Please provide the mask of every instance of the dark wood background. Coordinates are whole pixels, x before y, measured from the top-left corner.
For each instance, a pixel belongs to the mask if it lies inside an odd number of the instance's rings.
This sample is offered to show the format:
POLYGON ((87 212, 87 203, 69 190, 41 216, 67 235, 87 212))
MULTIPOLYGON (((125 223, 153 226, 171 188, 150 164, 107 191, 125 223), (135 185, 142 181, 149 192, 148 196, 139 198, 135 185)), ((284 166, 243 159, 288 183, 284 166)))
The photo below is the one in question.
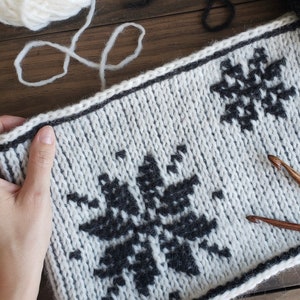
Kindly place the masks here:
MULTIPOLYGON (((270 21, 288 11, 286 1, 280 0, 233 0, 236 11, 236 16, 229 27, 221 31, 214 33, 206 32, 201 23, 201 17, 206 4, 205 0, 187 0, 183 1, 167 0, 161 1, 153 0, 143 7, 130 8, 128 4, 139 0, 98 0, 96 11, 92 24, 81 37, 77 46, 77 53, 86 58, 98 62, 102 51, 107 40, 117 25, 129 21, 137 22, 145 27, 146 31, 143 50, 139 58, 123 69, 115 72, 107 72, 107 87, 178 58, 188 55, 218 40, 234 35, 247 29, 270 21)), ((0 24, 0 115, 9 114, 28 117, 74 103, 84 98, 91 96, 100 90, 100 83, 97 70, 90 69, 73 60, 71 62, 68 75, 54 83, 43 87, 27 87, 19 84, 13 64, 15 58, 26 43, 36 39, 40 39, 58 43, 68 46, 73 35, 84 22, 87 8, 78 15, 66 21, 52 24, 46 29, 36 32, 32 32, 26 29, 7 26, 0 24)), ((49 77, 62 71, 64 55, 48 47, 44 47, 32 51, 23 63, 25 80, 40 80, 49 77)), ((300 283, 299 270, 295 268, 269 281, 256 289, 253 293, 263 293, 263 296, 249 297, 248 300, 275 299, 289 295, 287 299, 299 299, 297 290, 286 290, 266 295, 265 291, 280 289, 288 286, 296 287, 300 283)), ((109 63, 117 63, 135 49, 138 35, 137 29, 129 28, 121 35, 109 57, 109 63)), ((228 12, 222 5, 221 1, 215 1, 215 5, 211 11, 209 19, 210 24, 220 24, 226 19, 228 12)), ((45 276, 42 281, 39 300, 49 300, 54 298, 45 276)))

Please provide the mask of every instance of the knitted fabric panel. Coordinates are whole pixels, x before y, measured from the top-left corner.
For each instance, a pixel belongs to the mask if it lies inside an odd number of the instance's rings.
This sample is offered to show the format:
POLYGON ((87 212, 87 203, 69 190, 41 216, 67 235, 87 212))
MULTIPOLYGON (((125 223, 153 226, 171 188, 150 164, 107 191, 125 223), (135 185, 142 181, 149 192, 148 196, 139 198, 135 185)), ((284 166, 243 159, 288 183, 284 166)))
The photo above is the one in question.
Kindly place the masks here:
POLYGON ((0 137, 0 171, 7 180, 21 184, 25 177, 29 144, 38 128, 48 123, 54 127, 57 138, 57 151, 53 171, 51 190, 54 209, 54 230, 46 261, 47 270, 57 299, 230 299, 252 288, 258 283, 284 269, 300 262, 300 233, 278 229, 264 224, 251 224, 245 217, 252 214, 299 223, 299 186, 282 172, 277 171, 267 160, 267 154, 275 154, 296 168, 300 162, 299 131, 299 80, 300 22, 291 14, 281 19, 213 45, 204 50, 128 81, 70 107, 38 116, 11 132, 0 137))

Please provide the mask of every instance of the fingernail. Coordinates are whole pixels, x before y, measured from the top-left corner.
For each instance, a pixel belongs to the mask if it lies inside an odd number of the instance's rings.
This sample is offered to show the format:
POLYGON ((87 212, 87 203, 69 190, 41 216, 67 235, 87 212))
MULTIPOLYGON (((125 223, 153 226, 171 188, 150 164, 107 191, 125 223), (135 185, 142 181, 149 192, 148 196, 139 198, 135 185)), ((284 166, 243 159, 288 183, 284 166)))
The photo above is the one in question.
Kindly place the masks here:
POLYGON ((53 144, 54 140, 54 132, 52 127, 50 126, 46 126, 42 128, 39 133, 39 141, 44 144, 50 145, 53 144))

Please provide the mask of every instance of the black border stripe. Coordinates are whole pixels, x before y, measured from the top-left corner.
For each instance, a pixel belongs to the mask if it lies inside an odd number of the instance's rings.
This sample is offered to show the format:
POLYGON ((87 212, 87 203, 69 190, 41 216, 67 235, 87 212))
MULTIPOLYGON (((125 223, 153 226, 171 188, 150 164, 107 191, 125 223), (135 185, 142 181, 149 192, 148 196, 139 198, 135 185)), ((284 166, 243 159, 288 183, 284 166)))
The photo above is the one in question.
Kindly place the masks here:
POLYGON ((265 262, 260 264, 255 268, 245 273, 240 277, 232 280, 221 286, 217 286, 217 287, 210 290, 204 295, 198 298, 193 299, 195 300, 207 300, 217 296, 220 296, 227 291, 232 290, 240 286, 256 276, 257 275, 267 270, 271 267, 283 261, 285 261, 298 255, 300 251, 300 246, 295 247, 265 262))
POLYGON ((262 291, 256 292, 254 291, 253 293, 247 294, 247 297, 251 297, 264 296, 272 294, 275 296, 277 296, 276 294, 278 293, 291 291, 295 290, 299 290, 300 289, 300 285, 293 285, 286 287, 281 287, 273 290, 262 291))
POLYGON ((198 67, 207 63, 212 60, 222 57, 228 53, 238 49, 262 39, 266 39, 285 33, 289 31, 294 31, 300 27, 300 21, 297 21, 290 24, 285 25, 279 28, 273 30, 269 32, 266 32, 259 36, 241 42, 228 48, 223 50, 217 51, 215 53, 197 61, 188 64, 177 68, 165 74, 149 80, 132 89, 126 90, 107 99, 100 103, 96 104, 85 110, 66 117, 59 118, 55 120, 41 123, 30 130, 24 134, 20 136, 14 140, 0 145, 0 152, 6 151, 20 143, 24 142, 29 139, 32 139, 38 130, 42 127, 46 125, 50 125, 54 127, 61 124, 78 118, 88 114, 94 111, 101 109, 108 104, 116 100, 120 100, 121 98, 129 95, 130 94, 145 88, 157 82, 159 82, 184 72, 187 72, 198 67))

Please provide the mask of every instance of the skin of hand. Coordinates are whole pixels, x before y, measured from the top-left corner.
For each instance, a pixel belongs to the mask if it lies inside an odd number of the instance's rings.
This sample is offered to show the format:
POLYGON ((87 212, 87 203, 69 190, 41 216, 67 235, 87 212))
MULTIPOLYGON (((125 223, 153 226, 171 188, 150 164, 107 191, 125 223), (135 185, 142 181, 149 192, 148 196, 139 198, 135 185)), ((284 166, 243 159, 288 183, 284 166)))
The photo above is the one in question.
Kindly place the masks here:
MULTIPOLYGON (((53 163, 55 152, 55 136, 52 127, 46 126, 39 130, 32 142, 29 153, 26 178, 22 186, 18 186, 3 179, 0 179, 0 299, 11 300, 32 300, 37 298, 43 265, 47 249, 49 245, 52 228, 52 214, 50 194, 50 184, 51 170, 53 163)), ((25 121, 23 118, 8 116, 2 116, 0 119, 0 133, 6 132, 21 124, 25 121)))

